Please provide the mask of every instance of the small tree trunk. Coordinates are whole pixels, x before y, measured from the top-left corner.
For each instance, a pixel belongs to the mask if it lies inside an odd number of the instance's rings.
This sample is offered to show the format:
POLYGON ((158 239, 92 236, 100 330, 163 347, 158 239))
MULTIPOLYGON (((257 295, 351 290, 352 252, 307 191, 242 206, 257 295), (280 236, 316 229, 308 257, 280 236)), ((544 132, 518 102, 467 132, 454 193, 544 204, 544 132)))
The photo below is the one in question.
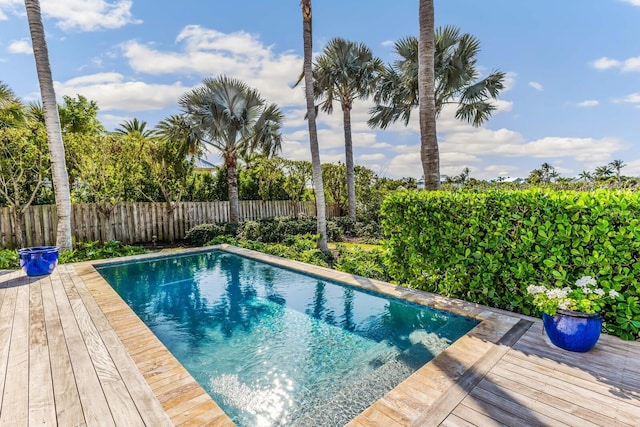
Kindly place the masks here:
POLYGON ((18 207, 14 206, 10 208, 10 213, 13 220, 16 239, 16 243, 18 248, 25 248, 25 237, 24 233, 23 220, 24 216, 21 209, 18 207))
POLYGON ((345 154, 346 176, 347 195, 348 205, 348 215, 351 220, 356 221, 356 200, 355 179, 353 155, 353 150, 351 126, 351 116, 350 118, 351 105, 342 103, 343 115, 344 130, 345 144, 345 154))
POLYGON ((230 223, 235 224, 239 224, 239 203, 237 175, 237 162, 235 158, 231 156, 227 156, 226 161, 228 184, 229 212, 230 223))

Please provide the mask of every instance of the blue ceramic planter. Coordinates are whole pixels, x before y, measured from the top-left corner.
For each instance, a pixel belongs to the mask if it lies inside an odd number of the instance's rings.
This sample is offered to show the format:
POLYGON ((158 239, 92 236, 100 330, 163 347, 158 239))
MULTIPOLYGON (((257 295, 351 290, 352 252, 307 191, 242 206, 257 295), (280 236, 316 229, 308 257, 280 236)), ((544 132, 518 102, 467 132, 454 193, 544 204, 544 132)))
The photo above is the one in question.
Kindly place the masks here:
POLYGON ((59 249, 57 246, 42 246, 38 247, 32 247, 20 249, 18 251, 20 262, 20 267, 26 272, 27 276, 38 276, 47 275, 51 273, 58 263, 59 249))
POLYGON ((550 316, 543 312, 543 322, 545 331, 553 344, 565 350, 577 352, 586 352, 592 349, 598 340, 600 335, 603 319, 599 313, 592 314, 563 310, 558 310, 555 316, 550 316))

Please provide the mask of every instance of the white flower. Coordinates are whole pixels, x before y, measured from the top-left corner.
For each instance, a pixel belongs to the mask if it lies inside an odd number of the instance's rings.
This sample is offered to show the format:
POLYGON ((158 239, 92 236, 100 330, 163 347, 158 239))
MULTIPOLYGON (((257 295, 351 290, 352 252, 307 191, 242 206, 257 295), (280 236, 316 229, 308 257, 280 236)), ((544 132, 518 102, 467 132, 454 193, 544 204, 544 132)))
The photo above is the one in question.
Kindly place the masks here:
POLYGON ((585 288, 589 285, 596 285, 596 280, 590 276, 584 276, 582 277, 576 281, 575 285, 578 287, 585 288))
POLYGON ((565 310, 569 310, 570 309, 569 305, 570 301, 567 299, 563 299, 558 302, 558 307, 561 309, 565 310))
POLYGON ((549 299, 559 299, 564 298, 567 296, 567 292, 563 289, 553 288, 555 289, 550 289, 546 291, 546 294, 549 299))
POLYGON ((600 288, 596 288, 598 289, 593 290, 593 293, 599 296, 604 296, 605 294, 604 290, 600 288))
POLYGON ((614 290, 610 290, 609 292, 609 296, 612 297, 616 297, 620 294, 618 292, 614 290))
POLYGON ((539 294, 544 293, 546 292, 546 288, 543 286, 529 285, 527 288, 527 292, 530 294, 539 294))
POLYGON ((567 293, 567 294, 572 291, 571 287, 567 287, 569 286, 563 288, 561 289, 567 293))

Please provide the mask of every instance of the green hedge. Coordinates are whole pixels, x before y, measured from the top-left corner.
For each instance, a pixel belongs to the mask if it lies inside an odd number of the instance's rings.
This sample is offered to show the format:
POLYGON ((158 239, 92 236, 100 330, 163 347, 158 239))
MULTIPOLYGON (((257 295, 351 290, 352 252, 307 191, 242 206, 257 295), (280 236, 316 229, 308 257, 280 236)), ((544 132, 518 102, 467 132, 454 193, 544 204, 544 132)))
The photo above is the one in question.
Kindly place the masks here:
POLYGON ((455 192, 398 192, 387 198, 382 206, 383 226, 386 235, 387 261, 391 278, 410 286, 491 306, 529 314, 537 314, 526 295, 526 286, 534 284, 546 284, 561 287, 570 285, 583 275, 592 275, 606 292, 613 288, 622 295, 605 310, 606 330, 625 339, 639 339, 640 307, 638 303, 640 292, 640 193, 625 191, 600 190, 593 192, 555 191, 534 189, 527 191, 455 192))

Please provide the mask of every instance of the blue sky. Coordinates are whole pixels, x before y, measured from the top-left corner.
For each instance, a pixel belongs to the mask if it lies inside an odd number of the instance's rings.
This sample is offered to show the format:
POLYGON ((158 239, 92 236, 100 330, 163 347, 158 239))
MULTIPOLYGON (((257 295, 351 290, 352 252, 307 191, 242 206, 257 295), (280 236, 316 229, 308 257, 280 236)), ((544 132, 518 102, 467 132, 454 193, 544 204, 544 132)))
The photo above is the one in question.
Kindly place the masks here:
MULTIPOLYGON (((436 25, 454 25, 477 36, 483 45, 478 64, 485 73, 497 68, 508 73, 508 89, 502 93, 493 118, 480 129, 458 122, 446 108, 438 120, 442 172, 453 176, 469 166, 472 177, 490 179, 500 176, 523 176, 546 161, 567 177, 620 158, 626 162, 623 174, 640 176, 640 0, 602 0, 525 2, 509 0, 436 0, 436 25)), ((260 90, 267 101, 278 103, 286 114, 284 156, 293 159, 310 159, 302 89, 290 87, 300 73, 302 60, 301 19, 298 0, 282 1, 247 0, 240 2, 189 0, 174 1, 110 0, 41 0, 57 96, 81 94, 99 103, 101 120, 110 128, 134 116, 152 125, 179 110, 177 99, 205 77, 226 74, 240 78, 260 90)), ((393 61, 392 42, 406 35, 417 35, 417 1, 314 1, 314 52, 320 52, 327 41, 337 36, 366 44, 387 63, 393 61)), ((418 124, 413 120, 408 127, 398 124, 386 131, 373 131, 366 126, 370 101, 356 102, 353 113, 355 163, 368 166, 385 177, 420 176, 418 124)), ((22 0, 0 0, 0 79, 26 101, 40 98, 22 0)), ((331 116, 319 116, 321 158, 323 162, 343 161, 343 138, 340 108, 331 116)), ((219 161, 214 153, 209 159, 219 161)))

